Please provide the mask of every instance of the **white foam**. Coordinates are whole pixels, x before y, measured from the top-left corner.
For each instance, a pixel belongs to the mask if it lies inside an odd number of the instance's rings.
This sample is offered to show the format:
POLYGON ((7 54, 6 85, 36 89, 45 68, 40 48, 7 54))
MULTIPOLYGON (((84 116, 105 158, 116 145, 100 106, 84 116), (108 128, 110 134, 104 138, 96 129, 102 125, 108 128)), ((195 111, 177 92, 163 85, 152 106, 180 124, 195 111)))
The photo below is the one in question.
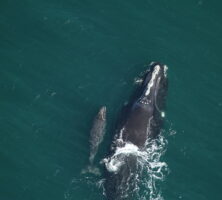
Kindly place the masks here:
POLYGON ((165 116, 165 112, 161 112, 161 117, 164 118, 165 116))
POLYGON ((148 96, 150 93, 150 91, 153 85, 154 85, 154 81, 159 72, 160 68, 160 67, 161 66, 157 65, 153 68, 155 68, 153 72, 152 71, 152 76, 150 81, 149 82, 147 86, 147 90, 146 91, 145 96, 148 96))
POLYGON ((124 162, 124 157, 128 155, 133 154, 138 156, 143 154, 145 152, 139 151, 139 148, 135 145, 131 143, 124 143, 126 144, 122 147, 117 147, 117 148, 113 156, 109 158, 106 158, 102 161, 104 162, 106 167, 109 172, 113 172, 114 173, 118 172, 120 168, 124 162))
POLYGON ((137 76, 134 80, 134 84, 138 84, 138 85, 142 83, 143 81, 143 79, 138 77, 137 76))
MULTIPOLYGON (((122 147, 117 147, 115 152, 113 156, 104 159, 105 166, 109 172, 116 174, 120 169, 127 159, 124 159, 130 155, 135 155, 137 162, 137 171, 133 174, 134 178, 135 187, 132 191, 128 191, 126 193, 132 192, 136 194, 136 198, 140 200, 146 199, 155 200, 162 200, 163 198, 161 194, 161 189, 158 183, 164 180, 165 176, 168 172, 167 164, 159 159, 164 153, 166 149, 167 141, 164 137, 160 135, 157 139, 151 141, 147 141, 146 146, 144 150, 139 149, 138 147, 131 143, 127 143, 122 147), (145 186, 146 190, 143 190, 145 186)), ((126 191, 127 190, 131 187, 126 187, 126 191)))
POLYGON ((135 145, 131 143, 126 143, 124 147, 118 148, 117 149, 115 155, 124 154, 132 154, 137 153, 139 148, 135 145))
POLYGON ((94 166, 90 166, 92 165, 85 167, 87 168, 82 169, 81 174, 89 174, 87 173, 93 174, 99 176, 101 175, 101 173, 99 169, 100 168, 98 168, 94 166))
POLYGON ((114 173, 118 172, 123 163, 123 162, 117 159, 111 159, 108 161, 109 160, 104 160, 105 164, 105 165, 108 171, 114 173))

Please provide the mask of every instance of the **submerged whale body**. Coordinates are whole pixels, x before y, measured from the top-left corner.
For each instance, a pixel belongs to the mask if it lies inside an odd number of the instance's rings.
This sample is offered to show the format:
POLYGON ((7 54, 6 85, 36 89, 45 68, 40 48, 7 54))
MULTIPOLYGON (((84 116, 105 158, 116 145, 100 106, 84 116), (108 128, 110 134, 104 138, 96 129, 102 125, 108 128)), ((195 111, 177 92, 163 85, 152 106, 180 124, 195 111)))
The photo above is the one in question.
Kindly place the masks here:
POLYGON ((89 165, 81 171, 82 174, 89 173, 97 175, 100 175, 100 170, 94 164, 94 160, 97 154, 99 146, 103 139, 105 133, 106 123, 106 107, 104 106, 102 107, 101 107, 99 111, 95 117, 93 123, 92 127, 90 131, 90 150, 89 161, 89 165))
POLYGON ((101 107, 99 111, 94 120, 92 128, 90 132, 90 152, 89 161, 91 165, 93 164, 95 156, 96 156, 98 149, 99 146, 103 139, 104 133, 105 133, 106 121, 106 107, 104 106, 102 107, 101 107))
POLYGON ((130 104, 127 113, 124 114, 124 118, 117 136, 114 141, 114 151, 110 159, 105 162, 107 170, 107 176, 105 184, 106 195, 109 200, 115 200, 134 199, 135 187, 135 183, 139 178, 135 175, 140 167, 138 163, 138 154, 129 152, 143 152, 147 143, 158 136, 163 122, 163 111, 167 88, 167 77, 166 75, 167 67, 160 63, 151 63, 149 68, 144 77, 142 85, 138 88, 136 96, 130 104))

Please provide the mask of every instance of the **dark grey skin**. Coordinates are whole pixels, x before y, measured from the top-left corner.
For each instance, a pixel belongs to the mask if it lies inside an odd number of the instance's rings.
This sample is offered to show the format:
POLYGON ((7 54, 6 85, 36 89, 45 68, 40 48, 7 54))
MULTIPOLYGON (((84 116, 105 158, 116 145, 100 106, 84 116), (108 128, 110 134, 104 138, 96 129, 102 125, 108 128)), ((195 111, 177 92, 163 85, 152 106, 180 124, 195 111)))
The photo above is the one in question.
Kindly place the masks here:
MULTIPOLYGON (((164 105, 167 88, 166 68, 167 67, 159 63, 151 63, 150 67, 146 74, 145 74, 143 83, 138 90, 138 94, 131 104, 120 129, 122 130, 114 143, 115 143, 117 147, 124 147, 125 143, 131 143, 137 146, 141 150, 145 149, 145 144, 154 138, 156 138, 160 131, 161 126, 163 122, 163 117, 161 116, 164 105)), ((132 155, 129 155, 124 157, 124 164, 117 173, 113 173, 107 172, 107 178, 105 183, 106 195, 109 200, 117 200, 134 199, 134 187, 135 177, 131 174, 135 174, 134 172, 139 170, 136 156, 132 155)))
POLYGON ((99 111, 97 115, 94 120, 92 128, 90 132, 90 154, 89 161, 92 166, 93 164, 93 162, 98 150, 98 148, 103 139, 105 133, 106 121, 106 108, 104 105, 99 111))
POLYGON ((143 148, 147 139, 153 139, 159 134, 162 122, 161 112, 162 112, 164 101, 166 95, 167 87, 167 80, 165 76, 165 66, 158 63, 153 63, 150 68, 145 77, 141 90, 142 94, 134 101, 131 107, 127 118, 124 126, 123 135, 123 141, 132 143, 141 148, 143 148), (147 87, 149 85, 150 81, 152 80, 153 84, 150 88, 149 91, 147 87), (156 69, 159 68, 159 70, 156 69))

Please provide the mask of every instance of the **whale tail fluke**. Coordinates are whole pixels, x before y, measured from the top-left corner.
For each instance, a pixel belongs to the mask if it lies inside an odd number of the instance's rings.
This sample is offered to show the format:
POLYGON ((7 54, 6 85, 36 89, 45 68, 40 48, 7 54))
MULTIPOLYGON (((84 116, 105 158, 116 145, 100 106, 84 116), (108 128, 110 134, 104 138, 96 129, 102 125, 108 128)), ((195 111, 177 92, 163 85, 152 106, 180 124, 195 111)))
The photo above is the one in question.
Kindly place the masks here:
POLYGON ((100 169, 97 167, 93 165, 90 165, 86 167, 87 168, 82 169, 81 174, 92 174, 98 176, 102 175, 101 174, 100 169))

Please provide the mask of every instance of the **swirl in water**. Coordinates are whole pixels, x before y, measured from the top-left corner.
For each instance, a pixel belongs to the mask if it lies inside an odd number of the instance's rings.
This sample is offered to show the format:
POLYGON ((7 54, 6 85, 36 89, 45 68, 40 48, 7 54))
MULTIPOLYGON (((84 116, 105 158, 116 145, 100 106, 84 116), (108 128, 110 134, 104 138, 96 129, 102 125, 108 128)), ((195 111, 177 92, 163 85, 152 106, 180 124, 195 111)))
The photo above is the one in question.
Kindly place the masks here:
MULTIPOLYGON (((122 165, 125 164, 126 158, 132 155, 136 157, 137 165, 136 169, 137 169, 135 173, 130 175, 129 180, 132 178, 134 182, 134 187, 133 191, 130 191, 130 185, 126 187, 129 191, 124 192, 124 194, 131 193, 133 192, 136 199, 143 200, 147 199, 154 200, 162 200, 161 192, 159 183, 164 180, 165 176, 168 172, 168 168, 166 163, 161 160, 161 156, 165 153, 167 144, 167 140, 166 140, 161 133, 157 139, 147 142, 145 150, 139 150, 139 148, 131 143, 127 143, 122 147, 117 147, 115 153, 110 157, 103 159, 107 170, 112 173, 118 173, 122 165)), ((124 199, 127 196, 123 196, 124 199)))

